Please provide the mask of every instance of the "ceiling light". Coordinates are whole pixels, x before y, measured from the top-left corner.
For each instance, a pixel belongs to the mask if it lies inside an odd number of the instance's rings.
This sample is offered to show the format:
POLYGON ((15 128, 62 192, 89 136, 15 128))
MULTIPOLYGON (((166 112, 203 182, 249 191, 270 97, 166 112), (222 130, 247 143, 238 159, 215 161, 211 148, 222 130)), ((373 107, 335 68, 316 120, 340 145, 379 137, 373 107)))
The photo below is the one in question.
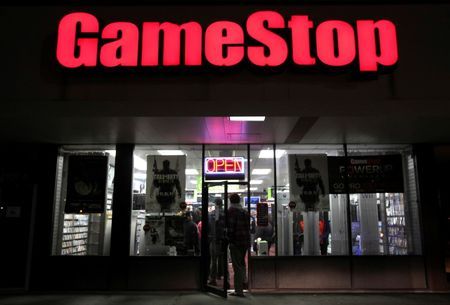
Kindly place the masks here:
POLYGON ((250 187, 250 191, 254 191, 258 190, 258 187, 250 187))
POLYGON ((180 155, 184 155, 184 152, 180 150, 158 150, 158 152, 160 155, 169 156, 180 155))
POLYGON ((258 185, 263 183, 263 180, 251 180, 250 183, 252 185, 258 185))
POLYGON ((266 175, 270 173, 271 171, 271 169, 253 169, 252 171, 252 175, 266 175))
MULTIPOLYGON (((259 158, 273 158, 273 150, 271 149, 267 149, 265 150, 261 150, 259 156, 259 158)), ((285 154, 287 152, 284 150, 279 150, 277 149, 275 154, 277 159, 278 158, 279 158, 285 154)))
POLYGON ((197 169, 185 169, 185 174, 188 175, 199 175, 199 173, 197 169))
POLYGON ((231 116, 229 117, 230 121, 265 121, 265 116, 231 116))

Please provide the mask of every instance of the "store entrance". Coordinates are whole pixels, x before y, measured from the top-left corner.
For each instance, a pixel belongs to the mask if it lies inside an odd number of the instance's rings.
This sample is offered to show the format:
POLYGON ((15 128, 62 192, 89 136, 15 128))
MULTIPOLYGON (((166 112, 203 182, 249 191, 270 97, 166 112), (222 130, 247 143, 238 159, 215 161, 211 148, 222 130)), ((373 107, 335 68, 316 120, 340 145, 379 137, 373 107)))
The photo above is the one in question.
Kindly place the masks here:
MULTIPOLYGON (((235 194, 239 195, 241 199, 241 203, 245 209, 249 209, 250 205, 245 208, 243 204, 245 197, 249 198, 249 186, 248 182, 232 182, 224 181, 222 182, 205 182, 203 186, 202 200, 203 220, 201 239, 202 247, 202 267, 203 281, 202 285, 205 291, 213 293, 222 297, 226 298, 229 290, 234 288, 234 272, 232 264, 228 245, 227 230, 229 223, 228 209, 230 204, 228 195, 235 194)), ((248 284, 248 269, 246 266, 245 270, 244 282, 248 284)), ((246 265, 248 267, 247 259, 248 255, 246 255, 246 265)))

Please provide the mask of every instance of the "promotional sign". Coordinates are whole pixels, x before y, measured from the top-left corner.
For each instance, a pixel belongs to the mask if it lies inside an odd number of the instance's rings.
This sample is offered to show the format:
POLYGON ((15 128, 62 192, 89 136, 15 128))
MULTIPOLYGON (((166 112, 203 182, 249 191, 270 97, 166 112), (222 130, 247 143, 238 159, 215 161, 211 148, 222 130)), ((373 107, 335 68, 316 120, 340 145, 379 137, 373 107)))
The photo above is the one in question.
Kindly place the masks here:
POLYGON ((147 158, 147 163, 146 208, 146 212, 164 212, 175 213, 180 210, 180 203, 185 201, 185 174, 186 156, 172 156, 150 155, 147 158))
POLYGON ((383 19, 379 20, 366 19, 345 21, 341 20, 325 20, 318 22, 308 15, 283 16, 278 11, 255 11, 248 16, 244 24, 239 24, 232 20, 217 20, 205 25, 193 20, 181 24, 148 20, 141 20, 135 23, 121 19, 114 22, 101 22, 95 15, 85 12, 73 12, 62 17, 59 23, 56 46, 56 58, 61 66, 72 69, 82 67, 103 67, 109 69, 119 67, 139 67, 178 66, 196 67, 207 65, 218 67, 230 67, 239 65, 245 62, 258 67, 277 67, 289 62, 298 67, 310 67, 320 65, 331 67, 357 67, 362 72, 376 72, 382 67, 393 67, 398 60, 396 27, 392 21, 383 19))
POLYGON ((290 201, 296 203, 295 208, 296 211, 328 211, 330 205, 329 201, 328 176, 328 164, 326 155, 289 155, 288 157, 289 167, 290 201))
POLYGON ((204 163, 205 173, 205 180, 240 180, 245 179, 245 162, 243 157, 209 157, 205 159, 204 163))
POLYGON ((345 175, 348 171, 348 188, 350 193, 400 193, 404 192, 402 159, 400 155, 382 155, 378 156, 362 156, 348 157, 347 171, 346 168, 346 157, 329 157, 328 162, 330 181, 330 193, 338 194, 346 192, 345 182, 345 175))
POLYGON ((265 202, 260 202, 262 203, 258 203, 256 207, 257 217, 257 226, 268 226, 269 220, 269 211, 268 204, 265 202))
POLYGON ((103 213, 105 209, 108 166, 108 156, 84 155, 73 155, 68 157, 67 192, 65 206, 65 213, 103 213))

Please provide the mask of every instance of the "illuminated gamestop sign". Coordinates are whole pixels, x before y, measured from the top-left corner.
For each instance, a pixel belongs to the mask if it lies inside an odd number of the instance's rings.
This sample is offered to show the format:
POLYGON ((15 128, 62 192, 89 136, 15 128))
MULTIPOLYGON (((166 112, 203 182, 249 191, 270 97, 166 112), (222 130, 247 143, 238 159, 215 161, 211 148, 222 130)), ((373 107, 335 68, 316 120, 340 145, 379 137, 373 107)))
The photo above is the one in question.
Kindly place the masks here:
POLYGON ((377 72, 381 67, 393 67, 398 61, 397 35, 395 25, 390 20, 355 20, 351 23, 340 20, 329 20, 315 23, 308 15, 292 15, 287 18, 276 11, 257 11, 248 16, 244 25, 228 20, 219 20, 206 25, 193 21, 178 24, 167 22, 144 21, 139 24, 121 21, 100 25, 98 18, 92 14, 81 12, 67 14, 59 22, 56 54, 58 62, 64 67, 73 69, 83 67, 105 67, 103 68, 178 66, 190 67, 201 66, 232 67, 246 62, 259 67, 277 67, 287 63, 300 67, 310 67, 319 65, 333 67, 357 66, 360 72, 377 72))
POLYGON ((245 179, 244 161, 244 157, 209 157, 204 159, 205 179, 208 180, 216 180, 239 179, 245 179))

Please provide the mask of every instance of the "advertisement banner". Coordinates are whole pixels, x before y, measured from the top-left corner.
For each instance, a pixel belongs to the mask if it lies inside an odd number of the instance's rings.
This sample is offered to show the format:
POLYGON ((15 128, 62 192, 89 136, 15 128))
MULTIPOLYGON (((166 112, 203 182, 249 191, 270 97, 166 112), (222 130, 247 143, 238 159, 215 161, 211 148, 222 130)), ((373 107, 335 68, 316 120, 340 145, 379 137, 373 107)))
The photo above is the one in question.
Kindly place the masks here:
POLYGON ((67 191, 65 207, 65 213, 103 213, 105 209, 108 168, 108 156, 98 155, 73 155, 68 157, 68 166, 67 191))
POLYGON ((185 201, 185 178, 186 156, 172 156, 150 155, 147 157, 147 161, 146 212, 154 212, 175 213, 180 211, 180 203, 185 201))
POLYGON ((323 155, 290 155, 288 160, 289 164, 290 201, 296 202, 295 211, 328 211, 330 206, 329 202, 328 171, 328 166, 327 157, 324 153, 323 155))
POLYGON ((269 222, 269 212, 268 203, 264 202, 259 202, 261 203, 258 203, 256 208, 257 216, 257 226, 268 226, 269 222))
MULTIPOLYGON (((404 192, 403 175, 402 159, 401 155, 381 155, 377 156, 360 156, 348 157, 347 171, 348 173, 348 187, 350 193, 400 193, 404 192)), ((330 193, 337 194, 346 192, 345 182, 346 166, 346 157, 329 157, 328 162, 330 182, 330 193)))

